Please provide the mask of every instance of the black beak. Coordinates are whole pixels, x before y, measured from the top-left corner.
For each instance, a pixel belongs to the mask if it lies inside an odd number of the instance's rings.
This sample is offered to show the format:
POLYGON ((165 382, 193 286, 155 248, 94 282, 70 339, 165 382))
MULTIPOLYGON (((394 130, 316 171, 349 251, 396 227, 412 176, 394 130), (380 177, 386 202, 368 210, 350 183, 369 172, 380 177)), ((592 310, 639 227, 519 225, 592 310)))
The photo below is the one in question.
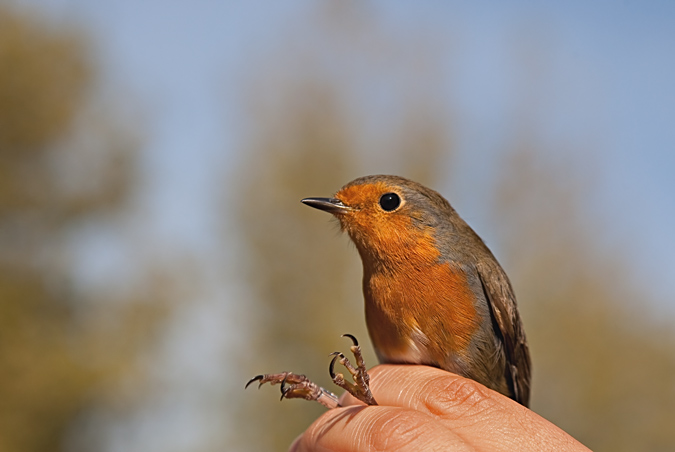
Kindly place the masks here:
POLYGON ((343 213, 351 209, 344 205, 339 199, 333 198, 304 198, 301 202, 311 207, 328 212, 332 214, 338 214, 343 213))

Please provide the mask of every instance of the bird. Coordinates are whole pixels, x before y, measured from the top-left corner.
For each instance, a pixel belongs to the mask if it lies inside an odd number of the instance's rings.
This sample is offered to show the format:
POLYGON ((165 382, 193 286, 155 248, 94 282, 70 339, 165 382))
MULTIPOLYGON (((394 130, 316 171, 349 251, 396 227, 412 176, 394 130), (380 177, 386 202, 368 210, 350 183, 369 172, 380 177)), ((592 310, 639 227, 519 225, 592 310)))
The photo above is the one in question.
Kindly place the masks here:
MULTIPOLYGON (((367 329, 378 359, 382 364, 419 364, 437 367, 476 381, 528 407, 530 397, 531 363, 528 345, 511 283, 503 269, 484 242, 439 193, 421 184, 399 176, 371 175, 358 178, 346 184, 330 198, 313 197, 302 199, 303 204, 332 214, 355 245, 363 265, 363 290, 367 329)), ((343 354, 336 351, 330 364, 330 373, 335 383, 369 405, 377 404, 369 389, 369 380, 358 342, 352 335, 347 335, 353 342, 351 349, 355 356, 357 366, 353 366, 343 354), (351 384, 333 370, 337 359, 351 372, 355 383, 351 384)), ((300 397, 318 401, 331 408, 339 405, 337 397, 301 375, 285 373, 259 375, 247 382, 281 384, 282 398, 300 397)))

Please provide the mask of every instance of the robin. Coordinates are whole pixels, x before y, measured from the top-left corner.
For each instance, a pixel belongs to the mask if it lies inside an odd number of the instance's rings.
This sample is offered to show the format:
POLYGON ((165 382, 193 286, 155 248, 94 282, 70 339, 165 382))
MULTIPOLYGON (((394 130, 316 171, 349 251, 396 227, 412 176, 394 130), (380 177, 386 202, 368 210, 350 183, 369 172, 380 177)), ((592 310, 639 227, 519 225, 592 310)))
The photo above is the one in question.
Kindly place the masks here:
MULTIPOLYGON (((380 363, 421 364, 437 367, 470 378, 528 407, 530 390, 530 360, 528 346, 511 284, 503 269, 481 239, 439 193, 413 181, 397 176, 376 175, 361 177, 347 184, 331 198, 305 198, 302 203, 334 215, 355 244, 363 264, 363 290, 368 331, 380 363)), ((353 336, 347 335, 353 342, 351 349, 356 359, 356 367, 341 353, 335 353, 329 369, 334 382, 368 404, 377 404, 369 388, 369 380, 358 343, 353 336), (354 378, 354 384, 347 382, 342 375, 333 372, 336 360, 343 364, 354 378)), ((304 398, 318 401, 329 407, 338 406, 337 398, 302 375, 285 372, 280 374, 259 375, 248 382, 282 384, 282 398, 304 398)))

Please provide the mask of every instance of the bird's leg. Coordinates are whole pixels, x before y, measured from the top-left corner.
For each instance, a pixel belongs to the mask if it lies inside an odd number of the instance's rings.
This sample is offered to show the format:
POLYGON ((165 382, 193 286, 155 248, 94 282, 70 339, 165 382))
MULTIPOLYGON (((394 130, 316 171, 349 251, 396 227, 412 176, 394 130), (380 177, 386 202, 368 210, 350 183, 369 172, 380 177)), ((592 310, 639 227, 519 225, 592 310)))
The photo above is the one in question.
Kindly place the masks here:
POLYGON ((352 340, 353 344, 350 349, 354 356, 356 361, 357 367, 355 368, 342 352, 336 352, 332 353, 333 357, 329 367, 329 372, 331 377, 336 385, 344 389, 353 396, 362 401, 368 405, 377 405, 369 386, 369 377, 358 341, 353 335, 348 334, 344 334, 343 337, 348 337, 352 340), (334 365, 337 360, 346 368, 353 378, 354 383, 347 382, 342 373, 334 373, 334 365))
MULTIPOLYGON (((355 357, 356 367, 354 367, 347 357, 340 352, 334 352, 329 368, 330 375, 334 383, 345 390, 358 399, 369 405, 377 405, 369 386, 370 379, 366 369, 360 346, 356 338, 349 334, 344 334, 343 337, 349 337, 354 344, 349 348, 355 357), (337 360, 349 371, 355 383, 347 382, 342 374, 333 372, 337 360)), ((306 400, 317 401, 329 409, 341 406, 336 395, 312 382, 306 376, 289 372, 281 372, 281 373, 257 375, 246 383, 246 388, 256 380, 259 384, 259 388, 266 383, 273 385, 280 384, 281 390, 281 399, 301 398, 306 400)))
POLYGON ((246 384, 246 388, 255 381, 259 381, 259 388, 266 383, 270 383, 271 385, 280 384, 281 392, 281 399, 301 398, 307 400, 319 402, 327 408, 330 409, 340 406, 336 395, 312 382, 304 375, 300 375, 289 372, 282 372, 283 373, 257 375, 246 384))

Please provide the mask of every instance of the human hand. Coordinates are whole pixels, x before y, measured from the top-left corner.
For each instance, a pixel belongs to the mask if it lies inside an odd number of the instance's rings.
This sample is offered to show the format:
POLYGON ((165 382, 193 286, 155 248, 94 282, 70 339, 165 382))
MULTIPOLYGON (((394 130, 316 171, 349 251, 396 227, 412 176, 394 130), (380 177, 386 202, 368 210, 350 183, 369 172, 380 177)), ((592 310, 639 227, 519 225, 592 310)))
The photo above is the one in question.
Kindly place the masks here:
POLYGON ((475 451, 589 451, 587 448, 552 423, 512 400, 473 381, 439 369, 417 365, 380 365, 370 370, 371 388, 379 406, 366 406, 346 393, 341 400, 344 407, 330 410, 317 419, 291 446, 290 452, 322 451, 349 452, 374 451, 475 451))

